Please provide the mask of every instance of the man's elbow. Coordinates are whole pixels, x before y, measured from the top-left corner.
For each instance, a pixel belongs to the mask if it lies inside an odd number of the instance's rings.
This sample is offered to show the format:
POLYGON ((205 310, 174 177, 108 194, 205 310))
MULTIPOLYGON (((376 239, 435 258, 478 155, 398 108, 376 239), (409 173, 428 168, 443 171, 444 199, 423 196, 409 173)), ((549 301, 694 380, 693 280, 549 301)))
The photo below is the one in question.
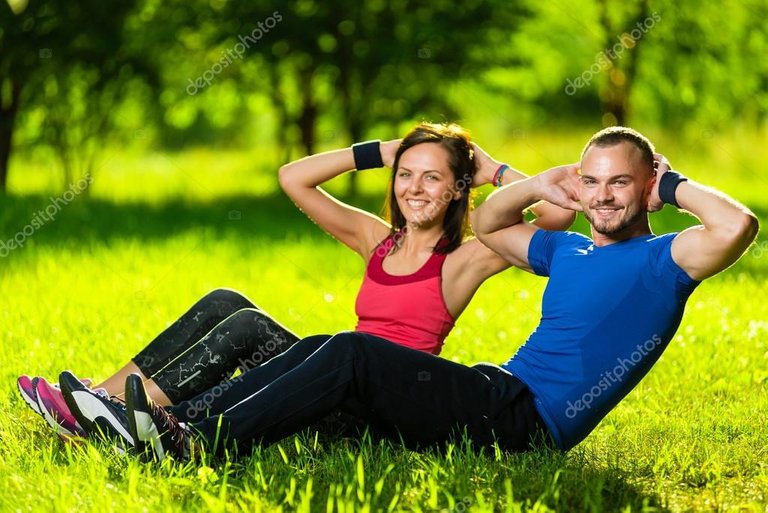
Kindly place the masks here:
POLYGON ((483 240, 489 233, 486 227, 483 210, 481 207, 470 212, 470 222, 473 230, 478 239, 483 240))
POLYGON ((759 221, 755 214, 750 211, 746 211, 744 216, 742 230, 742 235, 747 244, 751 244, 756 238, 759 231, 759 221))
POLYGON ((572 225, 576 217, 576 213, 575 211, 558 208, 555 211, 549 212, 544 216, 539 217, 534 223, 540 228, 553 231, 564 231, 569 229, 572 225))
POLYGON ((759 231, 759 223, 758 219, 752 212, 747 210, 740 214, 735 220, 730 223, 725 243, 746 250, 749 246, 756 238, 759 231))

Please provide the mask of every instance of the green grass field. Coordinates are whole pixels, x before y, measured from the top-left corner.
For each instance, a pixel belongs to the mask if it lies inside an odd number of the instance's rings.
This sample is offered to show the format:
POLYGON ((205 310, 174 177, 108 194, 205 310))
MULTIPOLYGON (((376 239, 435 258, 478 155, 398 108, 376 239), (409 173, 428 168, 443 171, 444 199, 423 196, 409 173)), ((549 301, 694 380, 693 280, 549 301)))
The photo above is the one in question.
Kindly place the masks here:
MULTIPOLYGON (((143 465, 94 443, 80 448, 64 445, 23 403, 15 388, 15 378, 23 373, 54 378, 66 367, 79 375, 102 378, 122 365, 207 290, 222 286, 239 289, 302 336, 354 327, 353 303, 364 267, 358 257, 312 226, 279 191, 263 149, 245 153, 203 150, 171 155, 109 152, 95 173, 89 197, 76 197, 0 261, 0 357, 0 508, 4 511, 234 511, 238 510, 365 511, 678 511, 701 510, 764 511, 768 505, 768 455, 766 448, 768 397, 768 241, 763 237, 735 267, 701 285, 691 297, 681 328, 661 360, 644 380, 581 445, 566 454, 543 452, 518 455, 474 451, 461 443, 444 453, 407 451, 396 445, 363 439, 333 441, 305 433, 237 460, 143 465)), ((513 269, 489 280, 477 294, 448 339, 442 356, 465 363, 506 361, 537 324, 544 280, 513 269)), ((765 169, 768 154, 765 133, 686 142, 651 133, 678 169, 745 202, 768 224, 765 169)), ((0 198, 0 237, 7 242, 60 192, 58 175, 43 161, 31 158, 14 162, 9 194, 0 198)), ((589 132, 530 134, 503 144, 484 144, 487 149, 530 173, 576 158, 589 132)), ((367 209, 380 210, 386 176, 373 172, 361 175, 363 195, 354 202, 367 209)), ((652 221, 657 232, 681 229, 693 221, 668 207, 652 221)), ((330 189, 341 192, 344 183, 336 182, 330 189)))

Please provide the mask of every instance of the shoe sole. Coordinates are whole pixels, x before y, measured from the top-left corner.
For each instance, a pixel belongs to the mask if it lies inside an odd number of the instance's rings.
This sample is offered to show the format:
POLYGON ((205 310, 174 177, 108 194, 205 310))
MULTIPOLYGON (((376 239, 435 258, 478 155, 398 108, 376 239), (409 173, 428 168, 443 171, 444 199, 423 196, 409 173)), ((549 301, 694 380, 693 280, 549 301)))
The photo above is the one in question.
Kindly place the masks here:
POLYGON ((84 431, 80 432, 70 430, 62 425, 58 421, 51 413, 42 401, 41 402, 38 397, 38 405, 41 410, 41 415, 48 424, 55 430, 58 435, 68 437, 80 437, 85 435, 84 431))
POLYGON ((99 426, 94 422, 100 417, 105 419, 130 445, 134 445, 134 439, 113 413, 100 399, 96 397, 89 391, 74 390, 64 396, 68 406, 78 422, 88 434, 106 431, 99 426), (76 403, 74 405, 70 404, 69 398, 76 403), (80 415, 76 414, 76 411, 80 412, 80 415))
MULTIPOLYGON (((150 414, 146 412, 136 410, 136 403, 138 398, 134 397, 134 390, 127 379, 126 394, 126 406, 128 414, 129 424, 129 428, 134 441, 134 447, 137 452, 146 457, 151 449, 155 457, 159 462, 163 460, 165 456, 165 452, 161 442, 159 433, 150 414)), ((143 404, 147 405, 146 396, 143 394, 143 404)))
POLYGON ((32 378, 32 390, 35 397, 32 397, 26 393, 26 390, 17 382, 17 388, 20 394, 25 402, 33 411, 39 415, 43 415, 39 408, 39 407, 35 390, 36 384, 36 378, 32 378))

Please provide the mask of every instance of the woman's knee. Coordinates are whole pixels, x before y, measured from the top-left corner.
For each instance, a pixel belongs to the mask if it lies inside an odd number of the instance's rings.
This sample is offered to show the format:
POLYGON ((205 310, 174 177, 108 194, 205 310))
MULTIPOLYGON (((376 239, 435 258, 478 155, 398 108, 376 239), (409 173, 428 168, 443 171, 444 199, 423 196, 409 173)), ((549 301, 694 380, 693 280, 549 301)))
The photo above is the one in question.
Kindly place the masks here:
POLYGON ((275 321, 262 311, 252 308, 243 308, 233 313, 220 324, 221 329, 230 335, 246 342, 250 345, 257 344, 259 350, 269 355, 277 354, 285 350, 296 341, 296 337, 288 332, 284 331, 275 321))
POLYGON ((227 331, 232 332, 251 332, 263 318, 262 312, 254 308, 241 308, 233 313, 222 322, 222 327, 226 327, 227 331))
POLYGON ((215 305, 226 305, 228 309, 235 311, 246 308, 256 308, 256 305, 252 301, 236 290, 225 288, 217 288, 206 294, 200 301, 215 305))

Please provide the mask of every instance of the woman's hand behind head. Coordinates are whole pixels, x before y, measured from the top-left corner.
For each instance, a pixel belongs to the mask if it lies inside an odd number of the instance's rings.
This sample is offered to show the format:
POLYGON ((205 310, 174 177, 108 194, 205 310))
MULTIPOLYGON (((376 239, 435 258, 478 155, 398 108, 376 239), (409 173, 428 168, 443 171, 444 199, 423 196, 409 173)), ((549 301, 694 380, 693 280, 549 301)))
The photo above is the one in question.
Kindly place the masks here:
POLYGON ((402 139, 394 139, 396 140, 385 141, 380 144, 380 152, 383 164, 388 168, 392 168, 395 159, 396 153, 401 143, 402 139))
POLYGON ((472 188, 491 183, 495 172, 502 163, 492 158, 488 153, 475 143, 472 143, 472 147, 474 152, 474 159, 476 163, 476 172, 472 184, 472 188))

